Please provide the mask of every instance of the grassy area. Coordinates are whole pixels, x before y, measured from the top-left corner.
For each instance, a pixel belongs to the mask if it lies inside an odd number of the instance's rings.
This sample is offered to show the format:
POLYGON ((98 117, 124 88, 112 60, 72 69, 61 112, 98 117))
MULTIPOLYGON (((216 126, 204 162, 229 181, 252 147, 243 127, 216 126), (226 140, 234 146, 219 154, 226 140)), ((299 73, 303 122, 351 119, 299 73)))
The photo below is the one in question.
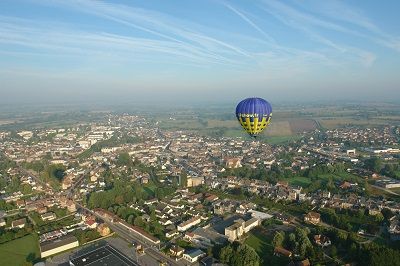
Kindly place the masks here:
MULTIPOLYGON (((377 188, 378 187, 372 187, 371 185, 370 190, 370 195, 373 196, 384 196, 386 198, 390 199, 394 199, 399 200, 400 197, 387 192, 385 190, 377 188)), ((393 191, 397 193, 399 193, 400 191, 394 191, 392 188, 391 191, 393 191)))
POLYGON ((260 257, 263 261, 268 261, 268 260, 270 256, 273 252, 273 247, 271 244, 271 237, 266 236, 265 234, 261 233, 260 234, 261 230, 257 229, 256 229, 251 232, 250 232, 248 237, 245 241, 245 243, 255 249, 255 250, 260 257))
POLYGON ((9 266, 18 265, 24 265, 27 261, 32 262, 40 258, 40 255, 37 238, 33 235, 29 235, 22 238, 11 241, 0 245, 0 265, 5 265, 9 266))
POLYGON ((292 178, 287 179, 283 179, 283 181, 287 181, 290 185, 295 186, 307 187, 312 183, 311 179, 306 177, 301 176, 297 176, 292 178))
POLYGON ((271 243, 273 237, 266 234, 262 227, 258 227, 260 228, 256 228, 249 233, 249 235, 245 241, 245 243, 255 249, 261 260, 260 265, 287 265, 288 262, 287 259, 274 256, 273 253, 274 248, 271 243))

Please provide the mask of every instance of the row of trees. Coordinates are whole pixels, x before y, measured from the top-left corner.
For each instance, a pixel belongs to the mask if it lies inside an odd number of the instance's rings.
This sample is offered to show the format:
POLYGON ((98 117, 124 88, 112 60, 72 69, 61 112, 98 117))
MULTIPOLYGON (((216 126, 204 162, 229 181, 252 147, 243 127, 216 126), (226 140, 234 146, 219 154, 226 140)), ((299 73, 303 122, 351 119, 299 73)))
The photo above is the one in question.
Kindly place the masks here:
POLYGON ((32 233, 32 231, 33 231, 31 226, 27 226, 26 228, 19 229, 15 229, 7 230, 3 227, 4 228, 0 228, 0 244, 3 243, 19 238, 32 233))

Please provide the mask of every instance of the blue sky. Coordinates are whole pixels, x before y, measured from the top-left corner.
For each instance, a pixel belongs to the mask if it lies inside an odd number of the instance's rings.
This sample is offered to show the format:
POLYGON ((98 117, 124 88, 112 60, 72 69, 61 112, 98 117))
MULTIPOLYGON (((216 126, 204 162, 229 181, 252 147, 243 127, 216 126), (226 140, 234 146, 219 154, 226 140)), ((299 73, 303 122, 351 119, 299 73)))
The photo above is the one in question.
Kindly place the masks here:
POLYGON ((235 100, 248 96, 260 96, 274 101, 297 100, 307 101, 322 100, 400 100, 400 23, 398 16, 400 9, 400 1, 385 1, 384 5, 379 1, 279 1, 261 0, 247 1, 199 0, 121 1, 25 0, 1 0, 0 5, 0 102, 34 101, 137 100, 143 99, 188 101, 235 100))

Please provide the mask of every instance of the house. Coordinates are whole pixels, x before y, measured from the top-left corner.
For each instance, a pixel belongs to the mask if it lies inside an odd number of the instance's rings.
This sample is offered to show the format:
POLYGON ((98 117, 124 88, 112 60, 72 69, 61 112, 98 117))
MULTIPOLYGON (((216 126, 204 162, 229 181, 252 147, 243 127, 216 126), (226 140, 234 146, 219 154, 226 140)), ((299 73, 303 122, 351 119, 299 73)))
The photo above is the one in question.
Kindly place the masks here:
POLYGON ((206 202, 213 202, 219 199, 218 196, 217 196, 213 194, 209 194, 211 195, 207 195, 205 199, 206 202))
POLYGON ((46 212, 48 213, 41 214, 41 219, 44 221, 51 221, 56 219, 57 218, 54 212, 46 212))
POLYGON ((226 167, 229 168, 237 168, 242 167, 241 163, 241 159, 239 158, 229 158, 227 159, 226 160, 226 167))
POLYGON ((99 174, 97 173, 90 176, 90 181, 92 182, 96 182, 98 180, 99 174))
POLYGON ((199 186, 203 184, 204 184, 204 177, 188 177, 187 180, 187 187, 194 187, 199 186))
POLYGON ((85 223, 89 228, 94 229, 97 227, 97 223, 96 223, 95 219, 87 219, 85 222, 85 223))
POLYGON ((289 258, 292 257, 292 252, 282 247, 275 247, 274 251, 274 255, 277 256, 284 256, 289 258))
POLYGON ((350 189, 352 185, 350 185, 352 184, 346 181, 344 181, 339 187, 344 190, 349 189, 350 189))
POLYGON ((69 212, 74 212, 76 211, 76 207, 75 203, 71 200, 68 200, 67 203, 67 208, 69 212))
POLYGON ((331 241, 330 240, 327 236, 321 235, 315 235, 314 238, 315 243, 320 246, 322 247, 326 247, 330 245, 331 245, 331 241))
POLYGON ((309 259, 305 259, 305 260, 300 261, 295 264, 297 266, 310 266, 311 265, 309 259))
POLYGON ((237 205, 233 202, 229 200, 220 200, 222 201, 217 201, 213 203, 213 210, 215 214, 221 215, 225 215, 227 213, 233 213, 237 205))
POLYGON ((180 232, 183 232, 189 229, 193 226, 199 224, 201 222, 201 218, 197 216, 183 222, 177 226, 177 230, 180 232))
POLYGON ((109 227, 104 223, 100 224, 97 228, 97 230, 101 236, 104 236, 102 237, 109 235, 111 231, 109 227))
POLYGON ((187 251, 183 254, 183 258, 191 263, 197 262, 200 259, 206 255, 206 253, 205 253, 199 249, 192 249, 194 250, 187 251))
POLYGON ((149 177, 148 176, 145 176, 141 177, 141 183, 144 184, 148 184, 149 180, 149 177))
POLYGON ((285 214, 280 213, 276 213, 278 214, 275 214, 274 218, 279 221, 280 221, 285 224, 289 224, 293 219, 293 218, 285 214))
POLYGON ((47 207, 45 206, 40 206, 39 208, 38 206, 36 210, 39 214, 43 214, 47 212, 47 207))
POLYGON ((178 231, 174 230, 173 230, 166 232, 166 235, 165 233, 166 238, 171 238, 177 235, 179 235, 178 231))
POLYGON ((25 200, 21 199, 20 199, 16 201, 16 206, 19 208, 21 208, 25 206, 25 200))
POLYGON ((0 227, 2 227, 6 225, 6 223, 4 219, 2 217, 0 220, 0 227))
POLYGON ((176 245, 172 246, 169 250, 169 251, 172 257, 179 258, 183 256, 185 250, 183 250, 185 249, 179 246, 176 245))
POLYGON ((14 228, 24 228, 26 224, 26 218, 22 218, 17 220, 12 221, 11 227, 14 228))
POLYGON ((305 215, 304 220, 305 222, 310 223, 315 225, 319 223, 320 221, 320 214, 316 212, 310 212, 305 215))

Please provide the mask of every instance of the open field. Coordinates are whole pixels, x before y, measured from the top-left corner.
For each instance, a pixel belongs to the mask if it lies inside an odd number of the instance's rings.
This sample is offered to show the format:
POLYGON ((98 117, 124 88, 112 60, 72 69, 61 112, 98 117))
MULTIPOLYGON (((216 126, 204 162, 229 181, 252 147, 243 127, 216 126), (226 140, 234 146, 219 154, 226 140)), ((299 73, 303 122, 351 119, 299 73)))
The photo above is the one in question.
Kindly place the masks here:
POLYGON ((283 181, 287 181, 290 185, 295 186, 299 186, 304 188, 305 187, 309 186, 312 182, 310 178, 299 176, 297 176, 293 178, 283 179, 283 181))
POLYGON ((272 238, 271 236, 268 236, 263 233, 257 228, 250 232, 248 237, 245 242, 248 245, 255 249, 255 250, 260 257, 263 261, 267 259, 269 254, 273 253, 273 248, 271 244, 272 238))
POLYGON ((307 119, 300 119, 296 120, 289 121, 291 130, 294 133, 299 133, 312 131, 318 128, 318 126, 315 120, 307 119))
POLYGON ((288 261, 284 258, 281 258, 273 255, 274 248, 271 244, 273 236, 266 233, 266 230, 261 227, 257 227, 250 232, 244 243, 248 245, 255 249, 261 260, 261 265, 287 265, 288 261))
POLYGON ((288 136, 293 135, 290 124, 288 121, 277 121, 273 119, 270 125, 263 131, 265 132, 264 134, 268 136, 288 136))
POLYGON ((40 256, 39 249, 37 240, 33 235, 26 236, 0 245, 0 265, 15 266, 23 265, 27 261, 31 262, 41 257, 40 256))
POLYGON ((292 135, 288 136, 269 136, 264 138, 266 143, 271 144, 283 144, 288 142, 297 140, 301 138, 299 135, 292 135))

